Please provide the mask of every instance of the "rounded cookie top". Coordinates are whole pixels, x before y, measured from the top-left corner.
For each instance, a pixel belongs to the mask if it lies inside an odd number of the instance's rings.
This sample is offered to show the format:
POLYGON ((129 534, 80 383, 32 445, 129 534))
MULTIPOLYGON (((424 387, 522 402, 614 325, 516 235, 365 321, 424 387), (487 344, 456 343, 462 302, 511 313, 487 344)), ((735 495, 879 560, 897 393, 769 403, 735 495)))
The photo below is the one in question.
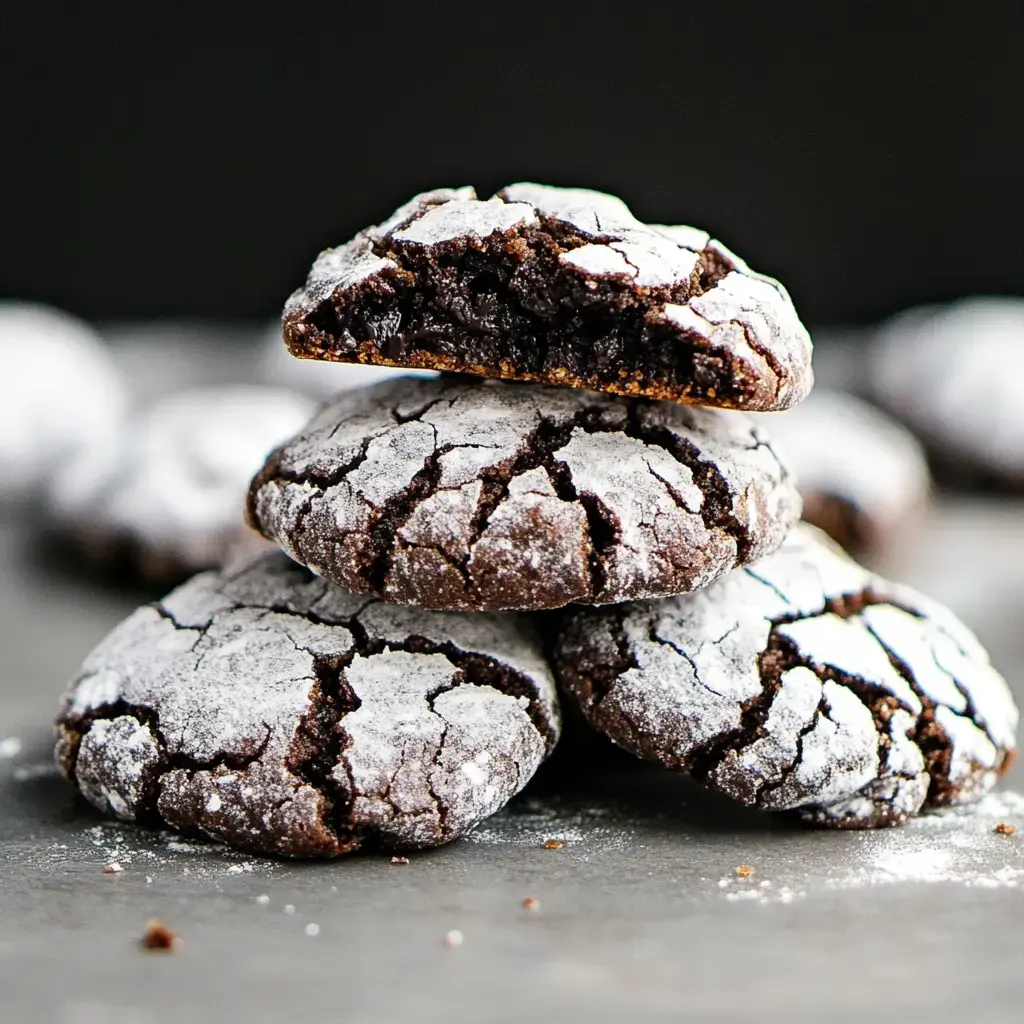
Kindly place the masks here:
POLYGON ((35 498, 64 461, 92 445, 104 446, 114 443, 128 404, 126 385, 99 335, 81 320, 49 307, 12 301, 0 302, 0 505, 35 498))
POLYGON ((926 506, 931 485, 927 463, 921 444, 903 426, 873 406, 850 394, 818 388, 797 408, 777 414, 764 414, 763 422, 773 442, 793 472, 803 501, 803 519, 819 527, 850 552, 878 550, 890 543, 926 506))
POLYGON ((155 580, 176 580, 202 569, 217 567, 249 532, 244 523, 245 494, 250 478, 274 447, 303 425, 317 409, 313 400, 286 390, 246 386, 227 386, 194 389, 174 393, 129 420, 115 443, 90 446, 55 476, 50 489, 50 506, 56 529, 78 541, 86 552, 99 560, 123 563, 126 556, 143 577, 155 580))
POLYGON ((873 347, 870 384, 879 401, 916 430, 931 452, 936 469, 965 479, 993 482, 1018 490, 1024 489, 1024 406, 1021 402, 1018 383, 1024 367, 1024 299, 987 296, 967 299, 944 306, 919 307, 899 315, 880 328, 873 347))
POLYGON ((261 556, 235 573, 206 573, 125 620, 89 655, 64 698, 58 721, 57 764, 93 804, 122 818, 199 832, 240 848, 289 856, 335 856, 367 844, 389 848, 433 846, 456 838, 499 808, 526 783, 558 738, 559 718, 553 680, 529 625, 513 617, 445 615, 389 606, 348 593, 274 552, 261 556))
POLYGON ((357 591, 398 603, 453 610, 527 610, 673 594, 703 586, 730 568, 774 550, 799 514, 799 499, 785 469, 756 424, 734 413, 533 385, 446 379, 391 382, 344 396, 326 408, 297 437, 276 450, 250 489, 249 520, 267 537, 316 572, 357 591))
POLYGON ((299 357, 445 370, 701 404, 761 411, 789 408, 812 388, 811 341, 782 285, 752 269, 700 229, 644 224, 617 198, 594 191, 517 183, 483 201, 469 188, 441 189, 416 196, 381 225, 366 229, 345 245, 320 253, 303 287, 290 297, 283 313, 285 343, 299 357))
POLYGON ((798 526, 779 551, 756 564, 738 569, 700 592, 667 600, 569 612, 557 643, 554 661, 560 680, 594 726, 637 755, 689 772, 696 780, 743 803, 768 810, 798 809, 817 823, 845 828, 896 824, 922 808, 971 800, 989 788, 1011 760, 1018 714, 1008 688, 972 634, 945 607, 861 569, 813 527, 798 526))

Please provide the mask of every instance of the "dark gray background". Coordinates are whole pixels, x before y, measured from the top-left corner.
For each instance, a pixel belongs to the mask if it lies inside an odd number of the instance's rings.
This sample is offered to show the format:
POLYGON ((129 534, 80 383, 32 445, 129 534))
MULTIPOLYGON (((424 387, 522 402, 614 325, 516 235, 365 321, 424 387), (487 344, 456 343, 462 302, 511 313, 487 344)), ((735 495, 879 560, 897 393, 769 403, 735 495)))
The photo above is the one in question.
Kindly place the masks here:
POLYGON ((354 2, 306 0, 299 4, 6 4, 2 20, 4 245, 0 249, 0 293, 51 301, 91 318, 178 315, 263 316, 275 313, 321 247, 338 243, 424 187, 469 183, 486 192, 521 177, 604 188, 624 195, 641 217, 702 225, 789 286, 805 319, 813 323, 869 320, 912 303, 974 292, 1020 292, 1024 278, 1024 134, 1019 130, 1024 98, 1024 6, 1017 0, 958 2, 635 4, 354 2))

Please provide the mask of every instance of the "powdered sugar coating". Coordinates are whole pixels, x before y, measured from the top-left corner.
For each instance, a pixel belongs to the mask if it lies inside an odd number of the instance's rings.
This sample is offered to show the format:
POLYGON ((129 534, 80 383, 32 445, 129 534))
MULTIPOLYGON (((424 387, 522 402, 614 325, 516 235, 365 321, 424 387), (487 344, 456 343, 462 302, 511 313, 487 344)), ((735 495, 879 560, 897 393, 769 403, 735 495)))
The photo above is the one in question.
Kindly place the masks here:
POLYGON ((591 722, 628 750, 691 773, 700 781, 744 803, 770 810, 798 809, 815 822, 844 828, 896 824, 923 807, 973 800, 989 789, 1011 760, 1018 715, 1010 691, 972 635, 946 609, 904 587, 889 583, 852 562, 812 527, 799 526, 777 552, 690 595, 599 610, 578 609, 568 614, 555 651, 556 670, 591 722))
POLYGON ((128 404, 125 383, 97 333, 77 318, 44 306, 10 301, 0 303, 0 482, 0 503, 18 502, 37 496, 51 476, 68 460, 83 450, 114 444, 128 404))
POLYGON ((1024 488, 1024 413, 1017 388, 1020 370, 1024 365, 1024 299, 992 296, 970 298, 945 306, 929 306, 912 309, 892 319, 879 330, 873 343, 869 385, 879 400, 918 433, 940 460, 953 468, 990 477, 1016 489, 1024 488))
POLYGON ((559 721, 553 681, 530 626, 512 617, 446 615, 387 606, 353 595, 297 566, 280 553, 268 553, 233 573, 206 573, 125 620, 90 654, 66 694, 59 718, 58 764, 93 804, 122 818, 201 832, 241 848, 292 856, 334 856, 370 843, 390 848, 431 846, 454 839, 504 804, 530 777, 558 737, 559 721))
POLYGON ((927 504, 930 487, 928 467, 921 445, 907 430, 889 416, 855 396, 818 387, 800 406, 783 413, 764 414, 764 426, 794 472, 804 503, 804 518, 829 531, 838 542, 864 548, 879 547, 892 540, 927 504), (846 506, 846 513, 830 512, 832 502, 846 506))
POLYGON ((380 385, 341 397, 271 457, 250 491, 250 519, 259 530, 305 566, 356 591, 399 603, 459 610, 498 610, 555 607, 571 602, 602 603, 681 592, 705 585, 728 569, 775 549, 800 510, 789 476, 762 433, 745 418, 710 410, 560 389, 487 382, 409 380, 380 385))
POLYGON ((303 287, 290 297, 284 311, 285 338, 299 357, 443 369, 753 410, 786 409, 800 401, 811 388, 811 341, 782 285, 754 270, 699 229, 644 224, 616 197, 589 190, 520 183, 481 201, 472 189, 438 190, 417 196, 385 222, 318 256, 303 287), (562 319, 606 306, 609 320, 641 320, 627 329, 655 342, 647 362, 634 363, 643 346, 626 343, 611 354, 610 333, 586 343, 582 327, 570 328, 571 344, 553 340, 562 319), (461 256, 423 270, 423 258, 470 252, 491 277, 473 272, 466 289, 456 286, 461 256), (589 346, 590 359, 579 360, 566 353, 589 346), (430 295, 450 292, 430 307, 430 295), (547 344, 546 355, 525 350, 547 344))
POLYGON ((76 535, 85 547, 116 556, 119 545, 127 544, 144 575, 179 577, 221 564, 250 531, 244 525, 244 497, 249 479, 272 449, 304 424, 317 408, 310 399, 287 390, 244 386, 192 389, 172 394, 128 421, 115 444, 92 446, 67 465, 52 484, 49 497, 52 514, 62 531, 76 535))

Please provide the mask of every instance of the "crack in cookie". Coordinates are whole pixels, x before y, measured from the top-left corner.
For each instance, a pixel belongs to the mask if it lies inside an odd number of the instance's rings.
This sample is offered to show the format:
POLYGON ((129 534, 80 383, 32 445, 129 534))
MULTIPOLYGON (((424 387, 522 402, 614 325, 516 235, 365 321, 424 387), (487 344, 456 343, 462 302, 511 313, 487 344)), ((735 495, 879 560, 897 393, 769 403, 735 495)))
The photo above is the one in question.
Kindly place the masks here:
POLYGON ((680 593, 704 586, 729 569, 775 550, 799 514, 799 501, 789 473, 758 428, 739 414, 562 389, 491 382, 409 379, 368 388, 326 407, 302 433, 277 450, 254 480, 249 494, 249 519, 261 533, 320 574, 356 591, 394 602, 448 610, 528 610, 557 607, 572 602, 600 604, 680 593))
POLYGON ((288 299, 283 318, 284 339, 298 357, 442 370, 748 410, 785 409, 799 402, 811 389, 811 342, 784 288, 757 272, 699 229, 642 224, 618 198, 587 190, 516 184, 481 202, 471 188, 442 189, 416 196, 381 225, 366 229, 345 245, 320 253, 304 285, 288 299))
POLYGON ((386 606, 345 591, 272 552, 231 573, 206 573, 127 619, 88 657, 65 697, 58 721, 57 765, 92 804, 125 819, 209 836, 243 849, 288 856, 337 856, 365 845, 391 848, 432 846, 455 839, 501 806, 526 783, 558 739, 560 722, 553 681, 529 624, 515 617, 459 616, 386 606))
POLYGON ((860 568, 810 526, 796 528, 779 551, 748 568, 737 569, 696 594, 605 609, 574 609, 565 614, 553 661, 561 683, 593 725, 631 752, 677 769, 747 805, 770 810, 796 810, 814 822, 835 827, 866 827, 896 824, 922 809, 977 799, 1008 767, 1014 751, 1017 711, 1007 687, 972 634, 943 606, 860 568))

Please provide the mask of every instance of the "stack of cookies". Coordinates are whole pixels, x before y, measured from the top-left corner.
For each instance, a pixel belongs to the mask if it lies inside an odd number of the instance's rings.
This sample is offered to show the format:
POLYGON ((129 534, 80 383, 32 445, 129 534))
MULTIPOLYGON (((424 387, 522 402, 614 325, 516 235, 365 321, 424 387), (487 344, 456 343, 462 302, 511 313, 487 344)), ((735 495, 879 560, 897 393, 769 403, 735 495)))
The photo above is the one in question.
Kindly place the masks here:
POLYGON ((120 816, 208 835, 247 849, 296 856, 330 856, 366 845, 389 849, 425 847, 457 838, 522 788, 559 739, 558 692, 615 743, 753 807, 796 811, 809 821, 843 828, 895 824, 921 809, 977 797, 1008 764, 1017 720, 1012 698, 975 639, 948 611, 859 567, 800 518, 797 485, 759 422, 736 411, 782 411, 803 399, 812 385, 810 341, 785 291, 697 229, 643 225, 615 198, 583 190, 516 184, 481 202, 469 188, 426 193, 342 247, 323 253, 284 310, 284 343, 299 358, 446 371, 437 379, 401 378, 344 393, 271 456, 249 490, 249 521, 279 548, 229 572, 204 574, 128 619, 90 655, 66 696, 59 720, 58 763, 93 803, 120 816))

